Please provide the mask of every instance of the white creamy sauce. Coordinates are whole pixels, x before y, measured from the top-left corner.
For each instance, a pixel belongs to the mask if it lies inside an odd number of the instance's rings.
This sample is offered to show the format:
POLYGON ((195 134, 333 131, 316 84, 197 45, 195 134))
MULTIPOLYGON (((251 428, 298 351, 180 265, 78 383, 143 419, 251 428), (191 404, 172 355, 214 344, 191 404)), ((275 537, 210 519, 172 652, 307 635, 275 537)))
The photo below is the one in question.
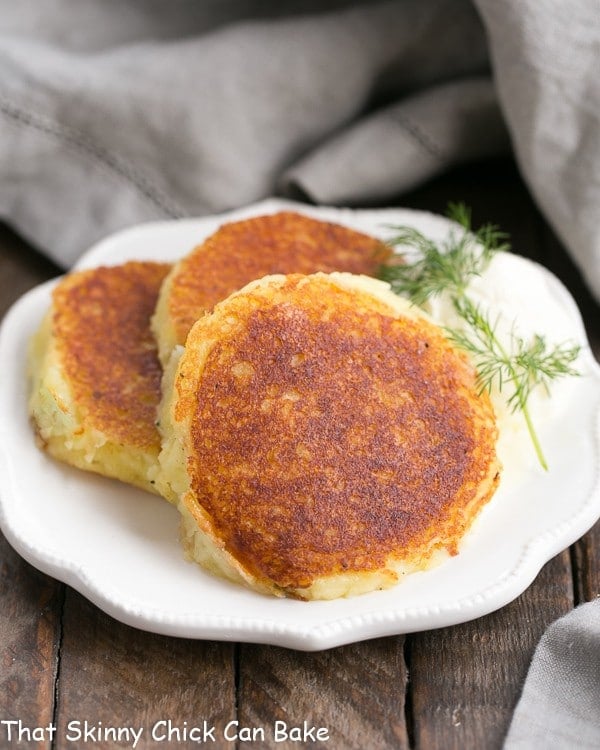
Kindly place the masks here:
MULTIPOLYGON (((573 308, 563 301, 550 286, 550 281, 535 264, 516 255, 500 252, 494 256, 485 272, 471 281, 466 294, 488 317, 500 342, 508 351, 512 350, 511 342, 516 335, 529 344, 537 333, 544 337, 549 349, 560 344, 575 345, 580 343, 577 322, 574 318, 573 308)), ((491 393, 499 428, 498 455, 504 467, 504 483, 518 480, 523 471, 539 464, 522 412, 518 410, 511 412, 506 403, 512 391, 506 385, 500 393, 496 388, 491 393)), ((528 404, 533 423, 544 449, 544 432, 550 423, 555 422, 568 406, 576 378, 564 377, 551 383, 551 393, 539 386, 531 393, 528 404)), ((425 309, 439 325, 469 331, 468 327, 455 311, 448 294, 444 294, 430 300, 425 309)))

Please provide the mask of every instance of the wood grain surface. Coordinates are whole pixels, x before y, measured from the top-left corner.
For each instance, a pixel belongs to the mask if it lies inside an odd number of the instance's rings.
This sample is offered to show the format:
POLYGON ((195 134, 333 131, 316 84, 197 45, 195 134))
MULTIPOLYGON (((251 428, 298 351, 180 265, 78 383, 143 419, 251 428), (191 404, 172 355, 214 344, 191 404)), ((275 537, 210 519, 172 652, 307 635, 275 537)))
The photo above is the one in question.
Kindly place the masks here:
MULTIPOLYGON (((199 726, 209 733, 203 745, 221 748, 233 747, 360 749, 476 750, 500 748, 537 642, 548 624, 580 603, 600 596, 600 528, 598 524, 581 540, 548 562, 523 595, 497 612, 462 625, 404 636, 393 636, 308 654, 270 646, 175 639, 143 632, 114 621, 73 590, 34 570, 0 536, 0 721, 21 721, 24 728, 58 726, 55 736, 37 736, 16 746, 30 748, 90 748, 132 747, 127 738, 68 743, 63 739, 73 721, 88 721, 92 727, 144 727, 136 748, 198 747, 197 735, 183 739, 184 731, 199 726), (271 730, 276 725, 309 733, 306 741, 275 741, 271 730), (265 728, 265 737, 250 738, 252 728, 265 728), (327 738, 311 739, 319 728, 326 728, 327 738), (171 740, 157 740, 170 729, 171 740), (209 728, 216 727, 214 743, 209 728)), ((580 304, 593 350, 600 357, 600 311, 555 235, 535 207, 512 161, 498 161, 453 171, 409 195, 400 196, 392 204, 443 212, 448 202, 462 200, 473 208, 474 225, 492 220, 511 234, 514 251, 542 262, 561 278, 580 304)), ((8 229, 0 226, 0 315, 25 291, 61 271, 8 229)), ((0 732, 0 749, 8 746, 5 732, 0 732)))

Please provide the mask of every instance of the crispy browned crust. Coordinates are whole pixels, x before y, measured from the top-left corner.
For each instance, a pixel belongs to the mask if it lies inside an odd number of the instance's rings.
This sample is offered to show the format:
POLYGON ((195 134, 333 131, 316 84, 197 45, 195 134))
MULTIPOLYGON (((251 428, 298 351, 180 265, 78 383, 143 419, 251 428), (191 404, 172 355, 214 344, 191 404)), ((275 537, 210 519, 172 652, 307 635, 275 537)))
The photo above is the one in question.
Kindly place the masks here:
POLYGON ((210 518, 213 536, 254 578, 296 595, 318 578, 353 572, 376 571, 402 559, 420 566, 437 545, 452 553, 480 508, 494 492, 498 482, 495 417, 488 396, 478 392, 473 369, 436 326, 423 319, 402 317, 369 294, 343 289, 323 277, 290 276, 268 296, 252 292, 237 294, 196 324, 189 337, 177 382, 176 420, 184 420, 191 410, 188 465, 192 501, 210 518), (209 340, 214 341, 199 373, 194 352, 209 340))
POLYGON ((130 262, 123 265, 76 272, 66 276, 53 293, 52 333, 73 398, 88 427, 92 427, 105 434, 107 440, 139 449, 160 448, 160 438, 155 425, 157 409, 161 395, 160 385, 162 372, 150 323, 161 284, 170 267, 165 264, 146 262, 130 262))
POLYGON ((379 240, 338 224, 317 220, 302 214, 286 211, 225 224, 177 265, 171 276, 168 315, 173 326, 177 343, 183 345, 190 329, 197 319, 216 304, 250 282, 270 274, 303 273, 345 271, 357 274, 373 275, 378 266, 389 256, 389 249, 379 240))

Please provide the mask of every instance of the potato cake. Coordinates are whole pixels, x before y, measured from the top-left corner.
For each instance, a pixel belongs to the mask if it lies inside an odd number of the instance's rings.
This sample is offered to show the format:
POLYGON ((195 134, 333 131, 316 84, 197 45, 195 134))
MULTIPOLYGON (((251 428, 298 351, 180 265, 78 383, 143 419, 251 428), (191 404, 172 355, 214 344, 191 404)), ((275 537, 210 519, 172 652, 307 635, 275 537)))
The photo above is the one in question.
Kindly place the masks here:
POLYGON ((32 385, 29 409, 40 444, 55 458, 83 469, 119 479, 156 493, 154 478, 160 446, 160 436, 156 428, 156 412, 160 399, 162 370, 150 324, 160 286, 170 266, 151 262, 129 262, 121 265, 74 272, 64 277, 53 290, 51 307, 32 342, 30 361, 32 385))
POLYGON ((165 382, 165 397, 161 411, 161 479, 179 499, 183 542, 189 555, 209 570, 265 593, 304 599, 330 599, 393 586, 407 572, 427 568, 438 551, 454 554, 480 508, 492 497, 499 480, 494 412, 487 393, 480 393, 473 366, 426 316, 392 293, 386 283, 348 273, 274 275, 252 283, 219 304, 194 324, 185 344, 172 359, 165 382))

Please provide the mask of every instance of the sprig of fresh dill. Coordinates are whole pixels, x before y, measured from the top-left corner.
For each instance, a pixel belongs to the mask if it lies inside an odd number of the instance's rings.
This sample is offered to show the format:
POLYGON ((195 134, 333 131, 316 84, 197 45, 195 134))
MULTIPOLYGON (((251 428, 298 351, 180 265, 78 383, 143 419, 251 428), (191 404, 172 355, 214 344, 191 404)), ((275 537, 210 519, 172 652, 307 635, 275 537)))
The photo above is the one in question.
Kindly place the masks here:
POLYGON ((456 345, 470 353, 477 370, 477 381, 481 390, 491 392, 495 385, 500 393, 505 386, 510 386, 511 392, 506 401, 512 413, 521 410, 539 461, 545 470, 548 466, 528 408, 528 399, 535 387, 543 386, 549 394, 551 381, 566 376, 574 376, 578 374, 572 364, 579 354, 580 347, 560 344, 549 350, 543 336, 535 334, 530 343, 515 334, 510 335, 510 352, 502 345, 488 316, 465 295, 452 301, 459 316, 469 325, 468 332, 447 328, 449 337, 456 345))
POLYGON ((529 343, 512 332, 508 348, 504 346, 496 332, 496 325, 469 297, 466 290, 473 277, 481 275, 496 252, 509 250, 507 236, 494 225, 488 224, 473 232, 471 226, 471 213, 463 204, 451 204, 447 216, 459 225, 459 232, 451 231, 446 240, 438 244, 412 227, 395 227, 396 233, 389 243, 413 251, 417 256, 409 262, 391 263, 381 267, 379 277, 389 282, 394 293, 407 297, 416 305, 423 306, 430 297, 447 292, 458 315, 466 324, 466 330, 446 328, 450 340, 471 355, 477 371, 477 381, 481 391, 491 391, 495 386, 500 393, 507 385, 511 388, 506 402, 512 412, 521 411, 540 464, 545 469, 549 468, 532 421, 528 405, 529 396, 536 387, 542 386, 549 392, 551 382, 561 377, 578 375, 577 370, 572 366, 579 354, 580 346, 561 344, 549 349, 543 336, 535 334, 529 343))
POLYGON ((483 272, 496 252, 509 249, 506 235, 494 225, 488 224, 473 232, 471 226, 471 212, 463 203, 449 205, 448 217, 459 225, 459 231, 451 231, 447 239, 439 244, 422 234, 419 230, 408 226, 394 227, 396 234, 388 241, 390 245, 410 248, 416 252, 417 258, 411 263, 395 263, 381 266, 379 277, 389 282, 394 292, 407 296, 415 304, 421 306, 431 297, 446 291, 459 297, 463 295, 470 280, 483 272))

